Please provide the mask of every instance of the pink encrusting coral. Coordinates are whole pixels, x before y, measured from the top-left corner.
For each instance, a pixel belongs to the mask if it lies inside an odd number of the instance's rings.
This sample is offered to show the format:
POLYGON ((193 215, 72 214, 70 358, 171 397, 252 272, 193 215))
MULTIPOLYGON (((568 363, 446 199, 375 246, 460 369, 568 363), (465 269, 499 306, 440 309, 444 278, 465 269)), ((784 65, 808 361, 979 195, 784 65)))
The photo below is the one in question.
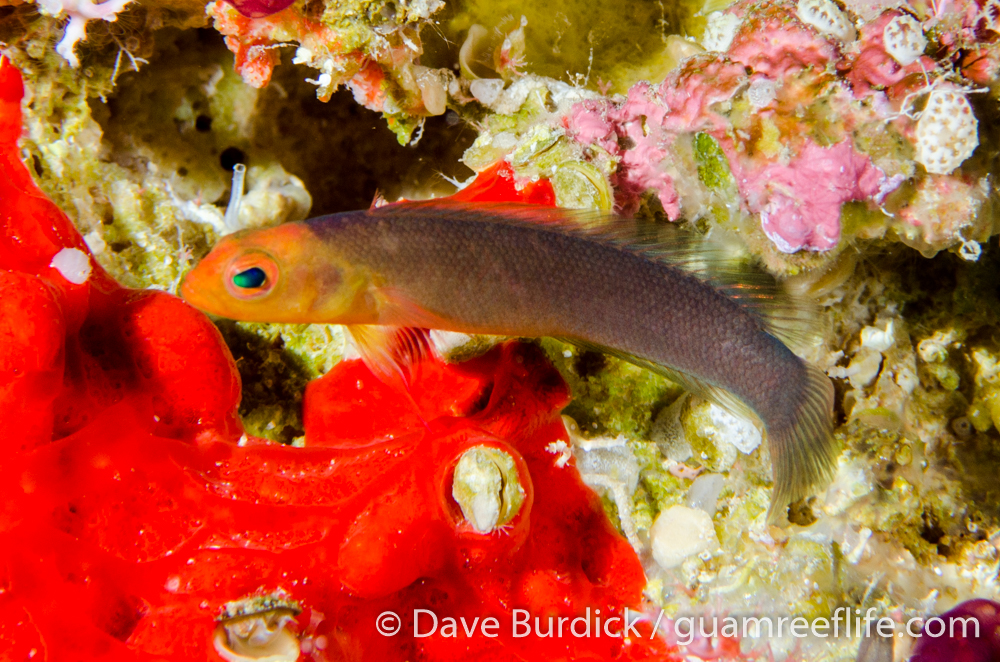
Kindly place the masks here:
POLYGON ((1000 15, 992 25, 986 8, 970 3, 929 8, 916 5, 877 10, 863 20, 830 0, 743 0, 709 16, 703 40, 709 51, 683 61, 660 85, 639 82, 623 97, 580 102, 562 122, 567 134, 579 143, 598 147, 615 159, 612 177, 618 209, 627 215, 638 209, 643 194, 654 193, 671 221, 705 216, 705 206, 720 202, 708 213, 721 222, 735 222, 742 231, 764 234, 778 253, 829 251, 842 241, 841 214, 845 202, 866 202, 866 236, 880 236, 891 228, 902 241, 928 254, 989 236, 990 221, 981 213, 986 193, 985 175, 960 171, 979 145, 972 86, 959 82, 961 72, 985 85, 1000 68, 1000 15), (966 205, 936 204, 962 190, 966 205), (921 213, 930 206, 936 211, 930 218, 921 213))
POLYGON ((909 27, 915 24, 919 30, 919 24, 905 13, 894 10, 885 12, 876 19, 862 26, 857 48, 839 64, 849 82, 856 97, 860 98, 880 88, 884 88, 889 98, 901 100, 914 86, 923 86, 926 77, 934 74, 938 66, 931 57, 919 56, 904 66, 891 52, 894 48, 886 44, 887 27, 889 36, 900 33, 897 26, 909 27))
POLYGON ((728 52, 729 57, 756 72, 763 73, 774 79, 779 79, 791 72, 812 67, 821 69, 837 59, 838 49, 834 43, 800 20, 795 13, 795 7, 792 3, 770 1, 762 2, 749 2, 743 1, 733 8, 733 12, 744 13, 743 21, 733 40, 728 52))
POLYGON ((759 213, 763 230, 781 252, 790 253, 805 249, 816 251, 828 250, 836 246, 840 238, 840 213, 843 202, 872 198, 877 202, 902 182, 888 179, 884 172, 873 165, 869 157, 856 151, 848 140, 824 149, 810 140, 795 158, 788 163, 773 162, 758 170, 741 171, 738 165, 733 170, 741 193, 752 212, 759 213))
POLYGON ((578 142, 596 144, 620 159, 615 181, 618 194, 617 203, 626 213, 637 208, 639 196, 646 190, 654 190, 669 218, 676 221, 681 215, 680 200, 671 175, 664 164, 678 135, 694 131, 723 132, 729 127, 728 120, 714 109, 715 105, 729 100, 747 81, 744 67, 731 62, 706 55, 692 58, 683 66, 675 70, 659 85, 640 82, 633 86, 623 102, 615 103, 609 100, 583 102, 575 106, 565 122, 567 130, 578 142))
POLYGON ((701 132, 714 136, 724 151, 744 204, 751 213, 759 214, 763 230, 781 252, 791 253, 803 249, 817 251, 832 249, 840 239, 840 206, 846 201, 870 199, 877 204, 902 181, 898 178, 890 178, 847 140, 826 148, 800 136, 790 137, 785 151, 794 150, 790 158, 769 158, 765 155, 748 156, 746 147, 732 137, 733 127, 721 108, 743 90, 749 80, 742 65, 708 54, 692 58, 657 87, 641 81, 630 89, 626 99, 618 104, 607 101, 585 101, 575 107, 567 122, 568 130, 580 142, 595 144, 620 158, 616 178, 619 206, 627 212, 634 210, 643 191, 654 190, 670 220, 677 220, 682 214, 681 201, 670 172, 672 148, 680 135, 701 132))

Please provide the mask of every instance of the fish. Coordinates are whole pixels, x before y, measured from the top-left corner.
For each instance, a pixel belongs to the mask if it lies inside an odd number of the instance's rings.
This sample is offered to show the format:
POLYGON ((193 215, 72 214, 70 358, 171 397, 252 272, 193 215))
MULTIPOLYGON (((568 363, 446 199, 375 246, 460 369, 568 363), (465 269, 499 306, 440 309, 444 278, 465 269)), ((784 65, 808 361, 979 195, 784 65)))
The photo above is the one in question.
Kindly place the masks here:
POLYGON ((364 360, 381 379, 405 383, 408 371, 431 351, 426 329, 517 337, 551 337, 614 355, 665 376, 733 412, 757 422, 767 433, 774 483, 768 521, 777 522, 784 507, 830 482, 837 453, 832 436, 834 388, 825 373, 796 355, 785 342, 796 327, 795 314, 782 316, 774 291, 753 278, 728 276, 715 257, 694 242, 615 215, 513 203, 469 203, 450 201, 399 202, 367 210, 344 212, 259 230, 245 230, 224 237, 184 279, 179 292, 191 305, 216 316, 255 322, 346 324, 364 360))

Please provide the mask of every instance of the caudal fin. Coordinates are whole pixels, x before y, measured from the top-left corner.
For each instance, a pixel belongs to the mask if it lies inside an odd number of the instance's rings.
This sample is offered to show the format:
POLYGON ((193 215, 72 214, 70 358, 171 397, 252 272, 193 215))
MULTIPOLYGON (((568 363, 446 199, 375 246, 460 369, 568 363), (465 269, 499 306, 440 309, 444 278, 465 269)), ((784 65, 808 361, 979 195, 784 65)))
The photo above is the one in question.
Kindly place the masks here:
POLYGON ((767 520, 772 523, 779 519, 781 513, 788 505, 808 495, 812 489, 824 487, 832 478, 836 466, 837 450, 832 436, 834 393, 833 384, 824 372, 814 366, 806 364, 806 379, 796 407, 787 424, 779 428, 768 428, 768 437, 772 460, 774 484, 767 520))

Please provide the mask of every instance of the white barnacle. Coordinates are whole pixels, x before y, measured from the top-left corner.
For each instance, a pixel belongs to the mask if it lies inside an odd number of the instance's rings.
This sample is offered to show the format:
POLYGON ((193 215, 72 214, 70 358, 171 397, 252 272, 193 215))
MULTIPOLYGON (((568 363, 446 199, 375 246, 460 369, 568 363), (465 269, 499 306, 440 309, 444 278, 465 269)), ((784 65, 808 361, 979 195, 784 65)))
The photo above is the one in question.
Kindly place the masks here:
POLYGON ((856 37, 855 26, 842 8, 832 0, 798 0, 796 14, 799 19, 822 34, 834 37, 845 42, 853 41, 856 37))
POLYGON ((916 159, 929 173, 944 175, 949 174, 962 164, 971 155, 978 145, 978 122, 966 95, 961 89, 937 89, 930 93, 926 106, 917 123, 915 134, 916 140, 916 159))
POLYGON ((514 459, 509 453, 494 447, 482 445, 470 448, 462 454, 454 470, 452 496, 459 506, 466 521, 479 533, 489 533, 508 523, 516 516, 524 502, 525 494, 514 459))
POLYGON ((300 658, 300 645, 297 636, 288 626, 301 611, 300 606, 279 589, 273 593, 261 596, 252 596, 226 604, 218 620, 219 624, 215 632, 213 643, 218 654, 228 662, 294 662, 300 658))
POLYGON ((883 31, 883 41, 886 52, 902 65, 906 66, 918 60, 923 54, 928 42, 924 35, 923 29, 920 23, 909 14, 900 14, 887 23, 883 31))

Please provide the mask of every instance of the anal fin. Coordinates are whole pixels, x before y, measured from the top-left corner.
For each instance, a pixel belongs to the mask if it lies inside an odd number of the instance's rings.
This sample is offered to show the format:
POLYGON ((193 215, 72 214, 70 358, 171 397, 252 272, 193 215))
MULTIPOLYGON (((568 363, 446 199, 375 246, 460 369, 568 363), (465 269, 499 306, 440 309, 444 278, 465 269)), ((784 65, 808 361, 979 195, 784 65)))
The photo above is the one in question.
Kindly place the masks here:
POLYGON ((811 490, 826 487, 835 473, 838 449, 832 435, 834 394, 833 384, 823 371, 805 362, 805 381, 797 387, 800 391, 796 406, 783 426, 770 425, 745 403, 727 391, 690 375, 627 353, 573 338, 560 338, 566 342, 585 348, 606 353, 666 377, 693 393, 710 401, 764 429, 771 455, 774 484, 767 519, 769 523, 777 523, 787 505, 808 495, 811 490))
POLYGON ((732 413, 750 421, 759 427, 764 426, 759 416, 747 405, 725 390, 709 384, 691 375, 619 350, 572 338, 558 338, 563 341, 585 349, 599 352, 610 355, 660 375, 679 385, 689 392, 716 404, 732 413))

